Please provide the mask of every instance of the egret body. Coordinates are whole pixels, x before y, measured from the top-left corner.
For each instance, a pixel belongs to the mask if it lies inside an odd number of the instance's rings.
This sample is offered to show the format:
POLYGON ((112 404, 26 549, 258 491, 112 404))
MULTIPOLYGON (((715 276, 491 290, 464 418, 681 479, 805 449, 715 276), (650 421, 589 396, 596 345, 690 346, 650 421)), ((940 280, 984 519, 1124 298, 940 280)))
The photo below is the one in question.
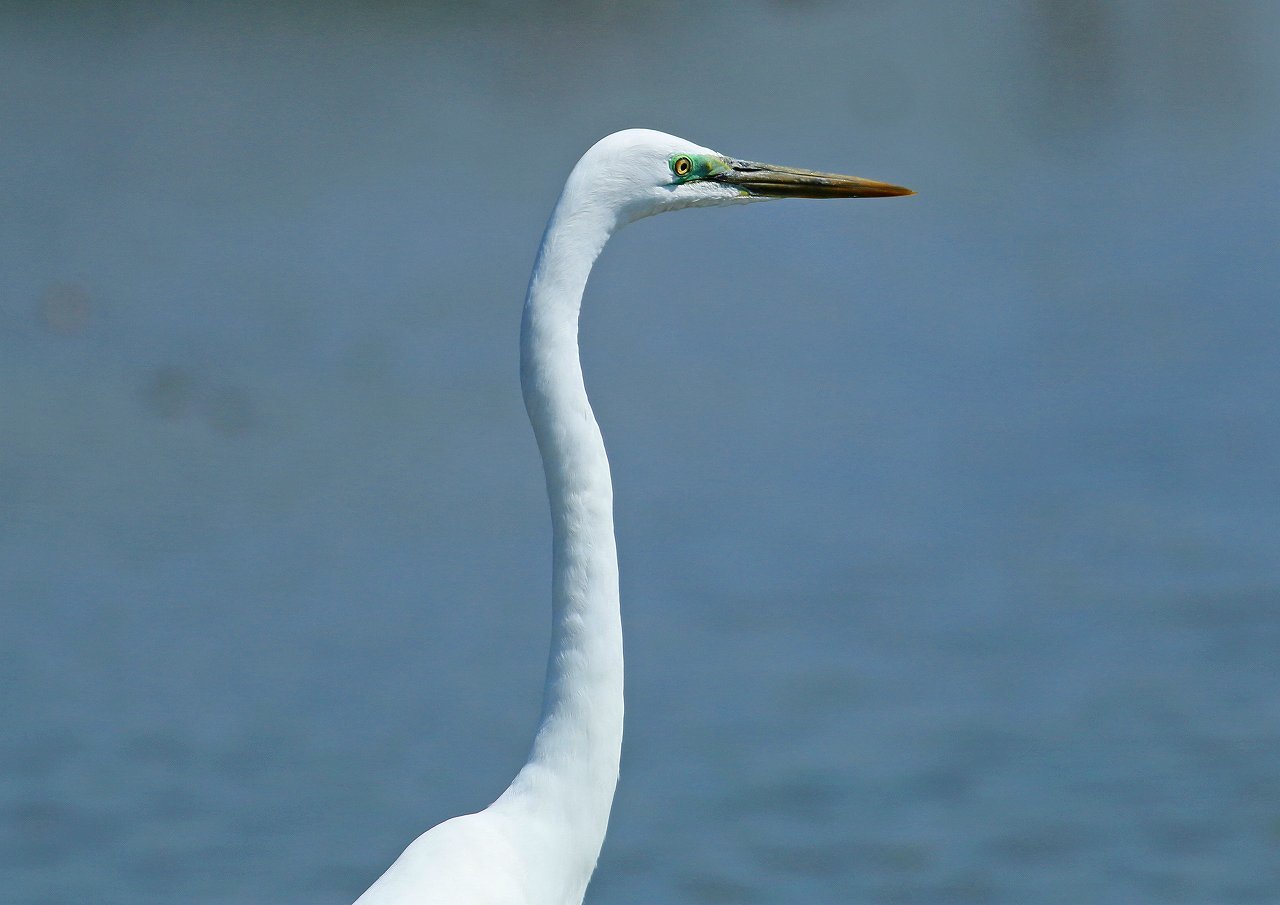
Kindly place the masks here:
POLYGON ((601 139, 576 164, 550 217, 533 269, 523 311, 520 352, 522 393, 543 462, 553 528, 552 634, 541 718, 528 760, 504 793, 485 810, 445 821, 417 838, 355 905, 580 905, 601 849, 618 776, 623 724, 623 654, 610 472, 603 441, 586 394, 578 352, 579 307, 592 265, 610 236, 626 223, 665 211, 787 197, 877 197, 912 194, 908 189, 869 180, 740 161, 658 131, 626 130, 601 139))

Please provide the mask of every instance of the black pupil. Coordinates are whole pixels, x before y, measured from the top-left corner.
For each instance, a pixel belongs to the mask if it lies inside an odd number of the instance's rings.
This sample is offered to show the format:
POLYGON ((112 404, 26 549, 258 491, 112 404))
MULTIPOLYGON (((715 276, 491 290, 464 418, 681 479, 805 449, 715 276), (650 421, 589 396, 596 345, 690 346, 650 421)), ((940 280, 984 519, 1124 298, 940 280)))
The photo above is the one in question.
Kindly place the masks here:
POLYGON ((680 158, 677 162, 677 171, 679 175, 684 175, 688 173, 691 167, 691 163, 688 158, 680 158))

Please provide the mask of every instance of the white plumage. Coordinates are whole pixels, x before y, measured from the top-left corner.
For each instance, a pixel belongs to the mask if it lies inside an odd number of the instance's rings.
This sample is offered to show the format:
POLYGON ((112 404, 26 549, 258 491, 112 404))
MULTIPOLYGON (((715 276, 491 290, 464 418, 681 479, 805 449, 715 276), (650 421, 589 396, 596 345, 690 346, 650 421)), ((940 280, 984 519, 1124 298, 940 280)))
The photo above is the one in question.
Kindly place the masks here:
POLYGON ((908 190, 866 180, 737 161, 676 137, 649 130, 626 130, 601 139, 576 164, 549 220, 530 280, 521 328, 521 379, 525 403, 543 461, 553 526, 553 628, 541 719, 528 761, 504 793, 486 810, 445 821, 417 838, 355 905, 580 905, 603 843, 618 774, 623 725, 623 656, 610 472, 603 442, 586 394, 578 354, 578 314, 592 264, 611 235, 628 222, 667 210, 784 197, 849 197, 909 194, 908 190))

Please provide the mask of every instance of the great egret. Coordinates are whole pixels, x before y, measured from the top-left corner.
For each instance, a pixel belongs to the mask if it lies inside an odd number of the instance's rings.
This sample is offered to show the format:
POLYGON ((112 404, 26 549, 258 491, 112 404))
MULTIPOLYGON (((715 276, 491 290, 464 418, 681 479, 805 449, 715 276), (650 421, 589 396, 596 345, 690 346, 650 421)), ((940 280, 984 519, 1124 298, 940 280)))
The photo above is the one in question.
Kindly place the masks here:
POLYGON ((553 627, 541 718, 528 760, 505 792, 485 810, 445 821, 417 838, 355 905, 580 905, 601 849, 617 781, 623 725, 623 655, 610 471, 603 442, 585 391, 578 353, 578 320, 581 300, 592 265, 610 236, 626 223, 664 211, 787 197, 826 198, 912 195, 909 189, 870 180, 740 161, 659 131, 627 130, 606 137, 590 148, 573 169, 548 222, 532 272, 521 325, 521 380, 525 404, 542 458, 553 525, 553 627))

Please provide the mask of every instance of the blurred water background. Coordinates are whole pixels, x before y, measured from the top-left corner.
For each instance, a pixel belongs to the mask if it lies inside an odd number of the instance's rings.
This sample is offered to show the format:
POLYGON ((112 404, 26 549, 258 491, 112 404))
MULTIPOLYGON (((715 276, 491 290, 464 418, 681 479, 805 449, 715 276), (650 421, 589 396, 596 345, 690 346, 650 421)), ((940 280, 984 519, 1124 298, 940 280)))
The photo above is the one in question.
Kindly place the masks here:
POLYGON ((1280 901, 1280 153, 1280 6, 1266 2, 896 2, 492 3, 5 3, 0 21, 0 903, 349 903, 427 825, 490 802, 524 759, 537 713, 548 632, 548 528, 540 469, 520 401, 515 360, 520 304, 538 235, 570 165, 597 137, 626 126, 656 127, 745 158, 855 173, 915 187, 918 198, 842 203, 795 202, 667 216, 628 228, 606 252, 588 290, 583 327, 586 376, 614 463, 629 667, 629 729, 613 822, 590 903, 1272 903, 1280 901))

